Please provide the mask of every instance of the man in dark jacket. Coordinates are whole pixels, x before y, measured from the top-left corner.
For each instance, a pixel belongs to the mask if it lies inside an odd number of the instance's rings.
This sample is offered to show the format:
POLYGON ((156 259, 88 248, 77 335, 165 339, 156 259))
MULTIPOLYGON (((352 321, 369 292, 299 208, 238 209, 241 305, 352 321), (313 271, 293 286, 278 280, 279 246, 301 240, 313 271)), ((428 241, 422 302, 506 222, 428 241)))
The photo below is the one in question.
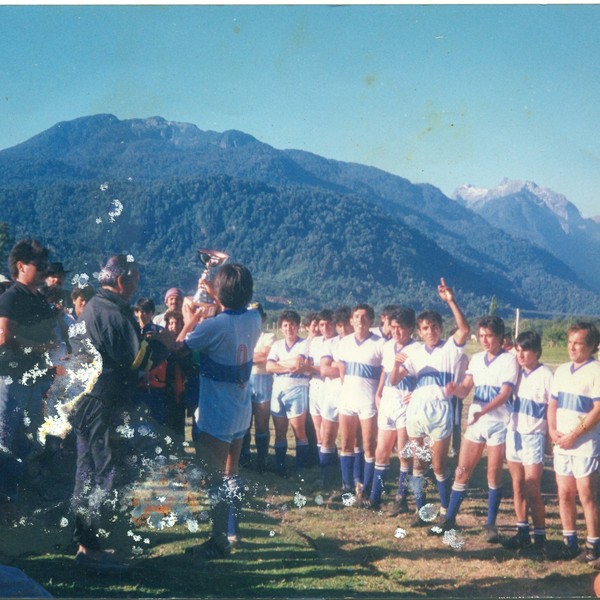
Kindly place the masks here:
POLYGON ((99 275, 100 289, 88 302, 80 318, 85 325, 85 337, 90 340, 102 359, 102 368, 90 392, 80 400, 72 417, 72 423, 77 436, 77 469, 72 504, 76 517, 74 539, 78 543, 77 564, 89 570, 111 573, 122 573, 128 566, 116 561, 111 551, 101 549, 101 524, 106 529, 104 520, 107 501, 113 489, 118 468, 122 466, 123 456, 116 438, 116 429, 123 412, 128 409, 136 387, 139 369, 144 369, 151 357, 155 363, 167 357, 169 340, 175 337, 168 333, 158 334, 153 338, 141 340, 140 332, 129 303, 138 286, 139 270, 136 263, 124 255, 116 255, 109 259, 99 275))
POLYGON ((43 282, 48 263, 48 250, 35 240, 25 239, 16 243, 9 254, 9 268, 14 282, 0 297, 0 517, 5 519, 14 516, 17 487, 34 442, 28 441, 24 434, 29 434, 30 439, 35 439, 37 429, 42 423, 42 407, 43 397, 51 382, 49 357, 48 352, 53 348, 55 322, 54 315, 46 298, 36 290, 43 282))

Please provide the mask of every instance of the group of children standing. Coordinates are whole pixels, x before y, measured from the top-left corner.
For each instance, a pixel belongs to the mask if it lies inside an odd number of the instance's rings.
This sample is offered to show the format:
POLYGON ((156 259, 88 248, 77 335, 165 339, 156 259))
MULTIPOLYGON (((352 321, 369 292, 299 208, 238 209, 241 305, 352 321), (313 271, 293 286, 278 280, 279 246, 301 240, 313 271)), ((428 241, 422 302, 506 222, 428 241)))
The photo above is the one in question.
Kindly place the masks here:
POLYGON ((322 310, 314 320, 320 335, 299 338, 300 316, 294 311, 283 311, 278 322, 283 338, 276 341, 273 334, 265 334, 257 345, 249 391, 252 396, 256 431, 257 464, 264 470, 269 446, 269 412, 274 421, 276 473, 286 474, 287 432, 290 424, 296 441, 296 469, 305 467, 309 446, 306 424, 309 412, 316 431, 322 487, 333 489, 341 474, 342 485, 330 497, 330 503, 353 498, 358 505, 379 510, 394 448, 401 462, 397 491, 389 513, 394 515, 409 512, 407 497, 410 487, 416 506, 411 526, 427 526, 429 535, 441 535, 453 529, 472 474, 485 449, 487 453, 488 508, 483 531, 487 541, 543 558, 546 547, 545 508, 541 493, 544 454, 553 454, 563 532, 563 558, 576 558, 600 570, 600 527, 598 507, 598 474, 600 403, 600 363, 594 360, 600 337, 594 324, 579 321, 568 329, 569 363, 559 366, 555 374, 540 362, 542 351, 540 335, 532 331, 520 333, 511 352, 504 349, 505 328, 501 318, 487 315, 478 321, 477 335, 483 350, 468 360, 464 351, 471 329, 457 303, 452 289, 442 279, 438 289, 439 296, 450 308, 457 328, 447 340, 442 340, 443 319, 435 310, 416 314, 410 307, 386 306, 380 327, 373 328, 374 311, 368 304, 359 304, 352 309, 322 310), (502 497, 502 472, 505 459, 511 476, 517 525, 515 536, 501 538, 495 525, 502 497), (473 396, 454 474, 449 470, 448 459, 453 433, 456 439, 456 408, 472 390, 473 396), (437 521, 432 522, 426 495, 426 476, 431 465, 436 482, 440 509, 437 521), (584 552, 580 552, 576 531, 577 495, 582 505, 587 532, 584 552), (533 540, 530 533, 529 514, 533 522, 533 540), (420 341, 413 340, 415 329, 420 341))

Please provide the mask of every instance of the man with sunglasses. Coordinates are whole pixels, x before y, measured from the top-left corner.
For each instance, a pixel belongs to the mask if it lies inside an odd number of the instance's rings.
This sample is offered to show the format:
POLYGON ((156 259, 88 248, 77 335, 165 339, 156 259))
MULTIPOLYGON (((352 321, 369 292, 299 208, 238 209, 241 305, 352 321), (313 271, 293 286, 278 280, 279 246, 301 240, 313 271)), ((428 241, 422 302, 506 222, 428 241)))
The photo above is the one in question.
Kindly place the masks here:
POLYGON ((43 284, 48 265, 48 250, 36 240, 25 239, 16 243, 10 253, 8 263, 13 283, 0 298, 0 447, 0 515, 7 520, 14 516, 17 488, 25 467, 24 461, 33 451, 31 439, 37 439, 37 431, 43 420, 42 400, 51 383, 49 358, 47 353, 54 345, 55 320, 52 309, 45 296, 38 291, 38 287, 43 284))

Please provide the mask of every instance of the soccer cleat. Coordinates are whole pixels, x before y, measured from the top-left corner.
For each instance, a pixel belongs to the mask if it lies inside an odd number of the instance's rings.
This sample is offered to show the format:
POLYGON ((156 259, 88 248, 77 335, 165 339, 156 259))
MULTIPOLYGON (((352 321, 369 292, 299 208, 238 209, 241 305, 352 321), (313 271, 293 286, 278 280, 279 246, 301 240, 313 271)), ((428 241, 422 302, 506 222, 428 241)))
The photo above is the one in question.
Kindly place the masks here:
POLYGON ((596 552, 593 545, 586 542, 585 546, 583 551, 574 558, 575 562, 584 563, 590 563, 595 560, 600 558, 596 552))
POLYGON ((355 486, 355 496, 358 503, 362 500, 364 491, 364 487, 362 483, 361 482, 357 482, 355 486))
POLYGON ((208 560, 224 558, 228 557, 231 552, 231 545, 227 539, 223 536, 222 538, 211 537, 202 544, 186 548, 185 554, 190 555, 195 558, 202 560, 208 560))
POLYGON ((446 532, 456 528, 456 523, 454 519, 449 520, 445 520, 441 523, 433 526, 428 529, 427 535, 432 536, 443 536, 446 532))
POLYGON ((401 514, 405 514, 410 512, 407 499, 406 497, 402 497, 396 496, 396 499, 388 511, 388 516, 394 517, 401 514))
POLYGON ((342 490, 337 490, 332 492, 329 496, 326 502, 326 506, 331 506, 335 504, 344 503, 344 498, 348 495, 352 495, 350 490, 346 488, 342 488, 342 490))
POLYGON ((487 543, 499 543, 500 538, 497 527, 494 525, 488 524, 483 525, 484 536, 487 543))
POLYGON ((410 526, 413 527, 425 527, 429 525, 429 523, 423 520, 420 515, 418 510, 416 511, 412 521, 411 520, 410 526))
POLYGON ((560 560, 572 560, 581 555, 580 551, 579 546, 572 546, 567 544, 563 544, 560 554, 560 560))
POLYGON ((534 560, 543 560, 547 558, 546 543, 546 539, 535 539, 533 543, 523 548, 519 552, 519 554, 524 557, 534 560))
POLYGON ((525 535, 518 533, 513 536, 505 540, 502 540, 501 543, 506 549, 515 550, 520 550, 531 546, 531 539, 528 533, 525 535))

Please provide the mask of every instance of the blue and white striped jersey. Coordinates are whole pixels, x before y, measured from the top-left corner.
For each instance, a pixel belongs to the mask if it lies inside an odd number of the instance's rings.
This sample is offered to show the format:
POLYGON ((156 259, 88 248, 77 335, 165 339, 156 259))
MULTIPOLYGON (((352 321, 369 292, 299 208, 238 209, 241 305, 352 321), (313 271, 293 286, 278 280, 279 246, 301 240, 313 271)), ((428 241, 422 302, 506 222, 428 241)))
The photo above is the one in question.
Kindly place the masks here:
POLYGON ((460 346, 456 344, 455 339, 452 337, 445 341, 441 341, 433 348, 428 348, 425 344, 419 343, 404 364, 404 368, 416 379, 414 391, 411 398, 411 402, 418 401, 439 401, 447 398, 445 390, 445 386, 454 379, 460 359, 464 352, 464 345, 460 346))
MULTIPOLYGON (((554 375, 551 390, 552 399, 557 400, 557 430, 561 433, 568 433, 579 425, 589 412, 593 409, 595 402, 600 401, 600 362, 592 359, 575 369, 572 362, 563 364, 558 367, 554 375)), ((555 453, 591 457, 600 456, 600 424, 578 437, 574 448, 566 450, 554 447, 555 453)))
MULTIPOLYGON (((473 376, 474 388, 473 404, 486 405, 500 393, 502 386, 506 384, 513 388, 517 385, 519 373, 519 366, 515 356, 509 352, 503 351, 489 360, 487 351, 476 353, 472 358, 465 374, 473 376)), ((507 402, 487 414, 489 419, 497 419, 508 423, 509 413, 507 402)))
POLYGON ((522 434, 541 433, 546 434, 548 429, 547 424, 547 411, 553 377, 552 370, 540 363, 537 367, 528 373, 523 369, 521 369, 518 383, 514 395, 514 399, 509 408, 511 413, 509 428, 522 434))
POLYGON ((384 340, 371 332, 366 339, 359 343, 354 334, 348 335, 341 339, 338 346, 339 360, 345 364, 345 372, 340 399, 351 401, 374 401, 382 369, 382 355, 384 340))

